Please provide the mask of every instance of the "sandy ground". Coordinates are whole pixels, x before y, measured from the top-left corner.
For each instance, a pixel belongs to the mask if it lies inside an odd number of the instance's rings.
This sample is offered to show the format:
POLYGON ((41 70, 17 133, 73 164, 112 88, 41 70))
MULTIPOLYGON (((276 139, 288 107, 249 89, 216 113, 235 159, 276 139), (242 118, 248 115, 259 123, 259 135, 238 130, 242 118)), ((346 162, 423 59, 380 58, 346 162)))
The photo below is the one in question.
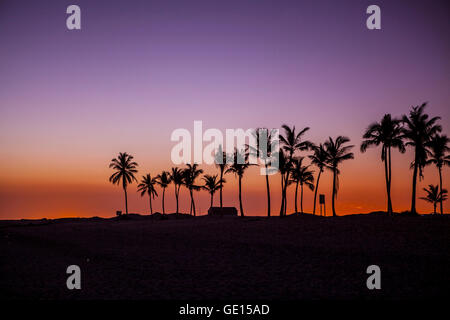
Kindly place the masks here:
POLYGON ((107 219, 76 219, 0 222, 0 296, 9 299, 258 299, 283 300, 308 299, 397 299, 446 297, 450 286, 450 216, 438 217, 389 217, 377 214, 326 218, 307 215, 299 217, 247 218, 230 217, 224 218, 199 217, 162 220, 136 216, 127 220, 107 219), (81 267, 82 290, 71 290, 66 289, 66 267, 73 264, 81 267), (368 290, 366 286, 366 268, 373 263, 381 267, 381 290, 368 290))

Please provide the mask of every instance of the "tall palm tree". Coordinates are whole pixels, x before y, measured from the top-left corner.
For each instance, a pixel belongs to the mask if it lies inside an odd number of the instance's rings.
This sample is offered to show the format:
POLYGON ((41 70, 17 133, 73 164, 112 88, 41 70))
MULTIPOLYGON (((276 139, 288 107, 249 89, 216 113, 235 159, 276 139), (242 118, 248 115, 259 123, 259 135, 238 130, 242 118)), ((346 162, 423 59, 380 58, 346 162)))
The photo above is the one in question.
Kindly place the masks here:
POLYGON ((315 214, 316 208, 316 202, 319 185, 320 178, 322 173, 327 166, 326 162, 327 160, 327 153, 322 143, 317 146, 313 146, 312 148, 314 153, 308 157, 310 158, 312 164, 316 166, 319 170, 316 182, 316 184, 314 192, 314 197, 313 214, 315 214))
MULTIPOLYGON (((297 133, 294 125, 291 129, 288 125, 284 124, 282 127, 284 131, 284 136, 280 134, 280 141, 282 145, 282 149, 287 152, 288 158, 287 157, 288 162, 291 162, 295 152, 307 150, 311 148, 313 144, 309 141, 302 141, 302 137, 309 129, 309 127, 306 127, 297 133)), ((290 171, 288 169, 285 174, 284 180, 285 182, 283 186, 282 193, 282 199, 283 199, 280 210, 280 215, 286 214, 286 191, 289 180, 290 171)))
POLYGON ((312 192, 314 189, 314 180, 313 171, 309 170, 309 166, 303 166, 302 164, 304 157, 293 158, 291 172, 291 181, 296 184, 295 195, 295 212, 298 213, 297 204, 298 187, 300 184, 301 192, 301 199, 300 204, 301 212, 303 215, 303 186, 306 185, 312 192))
POLYGON ((196 216, 196 212, 195 203, 193 195, 193 191, 197 191, 201 189, 201 186, 199 186, 195 184, 195 180, 203 173, 203 169, 198 169, 198 164, 194 163, 195 164, 187 164, 187 168, 183 171, 184 182, 183 182, 187 189, 189 190, 191 202, 190 211, 190 215, 193 211, 193 215, 196 216))
POLYGON ((171 177, 169 172, 165 171, 162 172, 162 173, 157 176, 157 182, 163 189, 162 199, 162 203, 163 215, 165 215, 165 191, 168 186, 171 182, 171 177))
POLYGON ((219 167, 220 173, 220 177, 219 181, 221 181, 221 184, 219 192, 220 192, 220 208, 224 207, 223 206, 223 200, 222 196, 223 184, 225 181, 223 178, 223 176, 227 167, 228 167, 228 163, 230 158, 227 154, 227 153, 223 151, 222 145, 220 145, 218 150, 215 155, 215 162, 217 167, 219 167))
POLYGON ((152 205, 152 198, 154 199, 155 196, 158 196, 155 186, 157 183, 155 178, 152 178, 150 174, 146 174, 148 175, 142 176, 141 182, 138 186, 138 191, 142 192, 141 193, 141 196, 143 196, 147 193, 149 197, 150 210, 150 214, 153 214, 152 205))
POLYGON ((240 212, 242 218, 244 214, 244 213, 242 201, 242 179, 244 175, 245 171, 250 165, 248 162, 248 153, 246 153, 242 151, 235 150, 234 154, 233 155, 233 162, 226 171, 225 173, 233 173, 238 177, 239 185, 239 196, 240 212))
POLYGON ((266 128, 258 128, 252 132, 252 133, 257 143, 255 148, 252 146, 248 146, 249 151, 254 153, 258 158, 264 161, 265 173, 266 188, 267 194, 267 216, 270 217, 271 215, 271 202, 269 180, 269 176, 270 172, 269 167, 271 164, 272 155, 273 155, 276 148, 277 140, 276 142, 273 136, 273 132, 266 128))
POLYGON ((419 198, 433 204, 434 210, 433 214, 436 214, 436 207, 438 203, 442 203, 443 201, 447 200, 447 195, 448 191, 446 189, 442 189, 442 191, 439 190, 439 186, 430 184, 428 190, 427 188, 423 188, 423 190, 427 193, 426 197, 421 197, 419 198))
POLYGON ((179 192, 181 187, 183 183, 183 171, 176 167, 172 167, 171 170, 170 177, 174 185, 174 189, 176 200, 176 212, 178 215, 179 211, 179 192))
MULTIPOLYGON (((429 155, 430 157, 426 164, 435 164, 438 170, 440 183, 440 191, 442 192, 443 188, 442 187, 442 166, 450 166, 450 155, 446 154, 450 151, 450 149, 447 144, 450 142, 450 139, 445 135, 434 134, 427 144, 429 148, 429 155)), ((440 213, 443 214, 443 199, 441 199, 440 204, 440 213)))
POLYGON ((403 115, 402 120, 404 124, 403 133, 407 142, 406 141, 406 146, 411 146, 414 150, 414 159, 410 166, 413 168, 412 193, 411 208, 411 214, 416 215, 416 195, 417 177, 419 173, 419 178, 423 178, 423 169, 426 164, 428 152, 427 147, 427 143, 430 141, 431 137, 442 130, 441 126, 436 124, 440 117, 434 117, 430 119, 428 114, 424 113, 424 110, 428 103, 423 103, 422 105, 413 107, 410 111, 409 115, 403 115))
POLYGON ((368 127, 363 136, 364 139, 360 147, 361 152, 364 153, 370 146, 382 146, 381 155, 381 160, 384 164, 385 178, 387 194, 387 212, 392 215, 393 211, 391 197, 391 148, 397 148, 401 153, 405 153, 405 147, 403 141, 403 134, 401 124, 401 120, 392 118, 390 114, 385 114, 381 121, 373 123, 368 127))
POLYGON ((210 175, 206 174, 203 178, 205 184, 201 187, 205 190, 210 194, 210 207, 213 207, 213 201, 214 195, 216 191, 220 190, 223 181, 218 180, 218 175, 210 175))
POLYGON ((327 163, 328 167, 333 173, 333 178, 332 201, 332 206, 333 216, 336 217, 335 204, 335 200, 339 186, 339 182, 338 177, 340 173, 338 167, 344 160, 354 159, 354 155, 352 152, 348 152, 355 146, 351 145, 344 145, 351 140, 347 137, 343 136, 338 136, 334 141, 331 137, 325 142, 324 146, 327 153, 327 163))
POLYGON ((125 152, 120 152, 117 158, 112 159, 109 167, 117 171, 111 175, 109 179, 111 183, 119 185, 122 181, 122 187, 124 191, 125 196, 125 200, 126 214, 128 214, 127 186, 133 182, 133 180, 137 182, 137 180, 134 175, 137 171, 136 167, 139 165, 135 162, 133 160, 134 157, 130 155, 125 152))

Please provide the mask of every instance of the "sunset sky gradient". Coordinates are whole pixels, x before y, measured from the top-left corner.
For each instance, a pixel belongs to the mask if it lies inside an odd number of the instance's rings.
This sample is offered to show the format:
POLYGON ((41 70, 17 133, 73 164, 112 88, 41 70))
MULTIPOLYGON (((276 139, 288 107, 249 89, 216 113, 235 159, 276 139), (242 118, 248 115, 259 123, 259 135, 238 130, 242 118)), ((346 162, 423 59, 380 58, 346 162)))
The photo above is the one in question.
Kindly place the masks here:
MULTIPOLYGON (((241 0, 199 1, 8 1, 0 1, 0 219, 111 216, 124 207, 122 189, 108 183, 110 160, 120 152, 132 153, 139 164, 138 178, 149 171, 153 176, 171 168, 170 152, 175 143, 170 141, 171 132, 179 127, 193 131, 193 120, 202 120, 204 128, 278 128, 283 124, 312 127, 304 137, 316 143, 323 142, 328 136, 347 135, 354 145, 355 159, 342 164, 337 207, 338 214, 362 213, 386 209, 384 177, 379 148, 360 154, 359 148, 365 128, 372 122, 380 120, 386 112, 398 117, 408 112, 410 107, 429 101, 428 114, 442 116, 443 133, 448 135, 450 126, 450 38, 449 5, 444 1, 381 1, 346 0, 286 1, 241 0), (71 3, 81 6, 82 31, 69 31, 66 27, 66 9, 71 3), (366 27, 366 7, 377 3, 381 8, 382 30, 369 31, 366 27)), ((394 152, 392 197, 395 211, 408 210, 410 205, 412 172, 409 168, 413 153, 409 150, 404 155, 394 152)), ((265 181, 253 167, 245 175, 243 183, 244 208, 249 215, 266 215, 265 181)), ((141 198, 133 184, 129 188, 129 212, 148 213, 148 198, 141 198)), ((228 174, 224 194, 224 204, 238 206, 237 182, 234 176, 228 174)), ((270 176, 273 200, 272 213, 278 215, 280 202, 280 175, 270 176)), ((327 214, 331 214, 331 173, 327 171, 321 179, 320 192, 327 196, 327 214)), ((422 188, 438 181, 436 167, 426 167, 424 180, 418 184, 418 196, 423 196, 422 188)), ((210 197, 203 191, 195 194, 200 213, 206 213, 210 197)), ((172 184, 166 195, 166 210, 173 212, 175 208, 172 184)), ((305 190, 304 208, 308 213, 312 210, 312 191, 305 190)), ((181 192, 181 211, 189 211, 188 193, 184 188, 181 192)), ((432 206, 418 199, 418 212, 432 212, 432 206)), ((443 170, 444 187, 449 189, 450 169, 443 170)), ((293 186, 288 192, 288 212, 293 210, 293 186)), ((218 173, 214 166, 203 166, 207 173, 218 173)), ((154 202, 154 210, 161 211, 161 197, 154 202)))

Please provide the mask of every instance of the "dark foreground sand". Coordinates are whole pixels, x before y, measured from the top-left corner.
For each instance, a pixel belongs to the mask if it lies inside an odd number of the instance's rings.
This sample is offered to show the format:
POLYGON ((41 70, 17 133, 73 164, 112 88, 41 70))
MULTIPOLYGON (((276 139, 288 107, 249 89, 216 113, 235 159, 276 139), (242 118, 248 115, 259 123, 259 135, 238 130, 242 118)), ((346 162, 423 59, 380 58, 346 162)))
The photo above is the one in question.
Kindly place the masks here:
POLYGON ((446 297, 450 288, 450 217, 413 217, 399 216, 392 218, 377 214, 328 218, 308 216, 279 218, 214 218, 206 217, 157 220, 134 216, 127 220, 107 219, 72 219, 49 221, 0 221, 0 294, 2 298, 51 299, 269 299, 282 300, 326 298, 331 299, 392 299, 446 297), (382 290, 370 292, 366 287, 366 267, 372 264, 380 265, 382 273, 382 290), (82 273, 82 289, 71 291, 66 288, 66 267, 72 264, 80 265, 82 273))

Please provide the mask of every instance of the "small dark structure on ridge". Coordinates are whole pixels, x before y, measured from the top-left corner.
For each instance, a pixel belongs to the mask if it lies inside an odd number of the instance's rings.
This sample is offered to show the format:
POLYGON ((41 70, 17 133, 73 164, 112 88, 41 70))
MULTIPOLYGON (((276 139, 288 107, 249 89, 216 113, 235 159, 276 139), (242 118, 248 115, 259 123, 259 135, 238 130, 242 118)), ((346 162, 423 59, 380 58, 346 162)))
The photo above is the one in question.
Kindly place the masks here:
POLYGON ((236 208, 234 207, 221 207, 223 208, 217 207, 210 207, 208 211, 208 215, 211 216, 237 216, 238 213, 236 208))
POLYGON ((326 216, 325 198, 325 195, 324 194, 320 194, 319 196, 320 212, 321 217, 323 213, 324 216, 326 216))

